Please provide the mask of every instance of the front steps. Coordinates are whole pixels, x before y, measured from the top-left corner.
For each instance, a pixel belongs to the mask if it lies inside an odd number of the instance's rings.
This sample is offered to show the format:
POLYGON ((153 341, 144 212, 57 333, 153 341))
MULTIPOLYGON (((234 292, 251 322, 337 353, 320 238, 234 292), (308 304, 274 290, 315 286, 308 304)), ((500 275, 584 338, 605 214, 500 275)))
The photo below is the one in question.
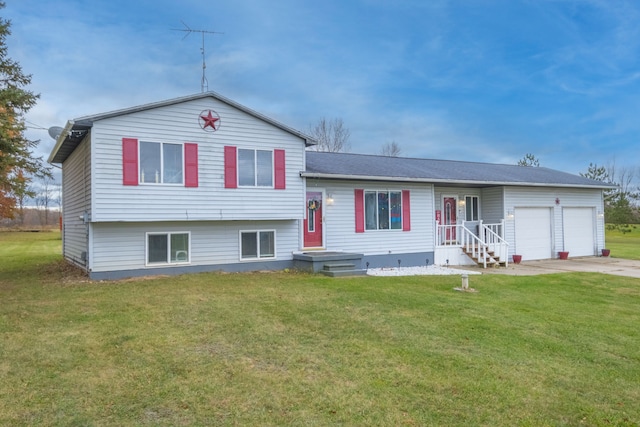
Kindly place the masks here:
POLYGON ((366 274, 366 270, 356 268, 356 266, 354 263, 344 262, 330 262, 324 264, 323 268, 319 273, 332 277, 340 277, 349 276, 364 275, 366 274))
POLYGON ((293 255, 294 267, 301 270, 319 273, 332 277, 357 276, 366 274, 366 270, 362 268, 362 262, 363 254, 348 253, 342 252, 316 251, 311 252, 305 252, 293 255))
MULTIPOLYGON (((500 258, 495 255, 494 251, 487 250, 486 253, 487 254, 486 265, 488 267, 506 266, 506 261, 500 260, 500 258)), ((470 258, 480 267, 484 267, 483 259, 477 256, 474 256, 473 251, 465 247, 461 247, 462 251, 470 258)))

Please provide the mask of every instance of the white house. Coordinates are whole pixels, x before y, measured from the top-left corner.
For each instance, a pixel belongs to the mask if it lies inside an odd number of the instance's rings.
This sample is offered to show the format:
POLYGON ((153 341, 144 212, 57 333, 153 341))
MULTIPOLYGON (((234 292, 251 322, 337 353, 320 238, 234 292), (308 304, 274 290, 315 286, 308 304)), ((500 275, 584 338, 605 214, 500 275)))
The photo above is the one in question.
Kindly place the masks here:
POLYGON ((511 255, 521 254, 525 260, 557 257, 559 251, 567 251, 573 256, 596 255, 604 245, 603 192, 609 185, 545 168, 314 152, 305 149, 315 143, 306 135, 213 92, 184 97, 68 121, 48 160, 62 165, 63 203, 63 254, 67 260, 85 269, 96 280, 155 274, 172 274, 215 270, 238 271, 291 268, 307 254, 357 253, 360 266, 411 265, 507 262, 511 255))

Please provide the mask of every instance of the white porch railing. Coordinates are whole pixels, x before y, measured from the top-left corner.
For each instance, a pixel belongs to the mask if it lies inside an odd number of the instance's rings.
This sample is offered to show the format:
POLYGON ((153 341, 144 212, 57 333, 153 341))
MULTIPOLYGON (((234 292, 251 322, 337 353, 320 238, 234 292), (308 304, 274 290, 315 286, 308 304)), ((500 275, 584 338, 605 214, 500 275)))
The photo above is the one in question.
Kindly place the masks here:
POLYGON ((498 258, 505 263, 506 267, 508 264, 508 252, 509 244, 504 238, 505 225, 504 220, 499 223, 493 224, 483 224, 481 221, 479 227, 481 238, 484 241, 488 248, 489 252, 493 252, 495 258, 498 258))
POLYGON ((483 224, 481 221, 478 226, 478 236, 473 232, 462 224, 443 225, 436 224, 436 247, 457 247, 464 248, 468 255, 475 259, 486 268, 487 262, 492 260, 492 258, 508 264, 508 243, 503 239, 504 225, 504 220, 500 223, 494 224, 483 224))
POLYGON ((455 224, 453 225, 437 225, 437 246, 452 246, 464 248, 471 257, 478 260, 478 262, 483 264, 485 269, 488 256, 487 245, 482 242, 473 232, 461 224, 455 224))

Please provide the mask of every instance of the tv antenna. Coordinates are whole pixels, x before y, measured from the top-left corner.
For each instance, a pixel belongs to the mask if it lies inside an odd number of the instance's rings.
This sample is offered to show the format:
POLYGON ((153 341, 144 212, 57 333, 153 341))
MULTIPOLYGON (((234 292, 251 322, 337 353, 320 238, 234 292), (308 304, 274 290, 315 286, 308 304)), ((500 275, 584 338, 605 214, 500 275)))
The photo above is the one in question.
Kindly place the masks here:
POLYGON ((208 91, 208 81, 206 77, 205 46, 205 34, 225 34, 219 32, 204 30, 195 30, 191 28, 185 23, 181 19, 181 21, 185 28, 183 29, 173 29, 171 30, 186 32, 185 37, 184 35, 183 40, 191 33, 202 33, 202 45, 201 49, 202 59, 202 69, 201 90, 203 93, 208 91))

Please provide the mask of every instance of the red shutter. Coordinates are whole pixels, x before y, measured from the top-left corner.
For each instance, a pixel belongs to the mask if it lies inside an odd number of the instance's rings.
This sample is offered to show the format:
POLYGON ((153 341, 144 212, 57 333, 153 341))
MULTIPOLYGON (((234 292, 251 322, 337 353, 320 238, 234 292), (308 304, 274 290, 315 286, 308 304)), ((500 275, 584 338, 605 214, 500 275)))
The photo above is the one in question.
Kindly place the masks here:
POLYGON ((184 147, 185 187, 198 187, 198 145, 194 143, 185 143, 184 147))
POLYGON ((364 218, 364 189, 354 189, 355 201, 355 233, 362 233, 365 231, 364 218))
POLYGON ((237 188, 237 150, 235 146, 224 146, 224 184, 225 188, 237 188))
POLYGON ((138 140, 133 138, 122 138, 122 151, 123 173, 123 185, 131 185, 135 186, 138 185, 138 140))
POLYGON ((285 150, 280 149, 276 149, 274 152, 274 189, 286 189, 286 177, 285 154, 285 150))
POLYGON ((402 190, 402 217, 403 231, 410 231, 411 229, 410 203, 410 190, 402 190))

